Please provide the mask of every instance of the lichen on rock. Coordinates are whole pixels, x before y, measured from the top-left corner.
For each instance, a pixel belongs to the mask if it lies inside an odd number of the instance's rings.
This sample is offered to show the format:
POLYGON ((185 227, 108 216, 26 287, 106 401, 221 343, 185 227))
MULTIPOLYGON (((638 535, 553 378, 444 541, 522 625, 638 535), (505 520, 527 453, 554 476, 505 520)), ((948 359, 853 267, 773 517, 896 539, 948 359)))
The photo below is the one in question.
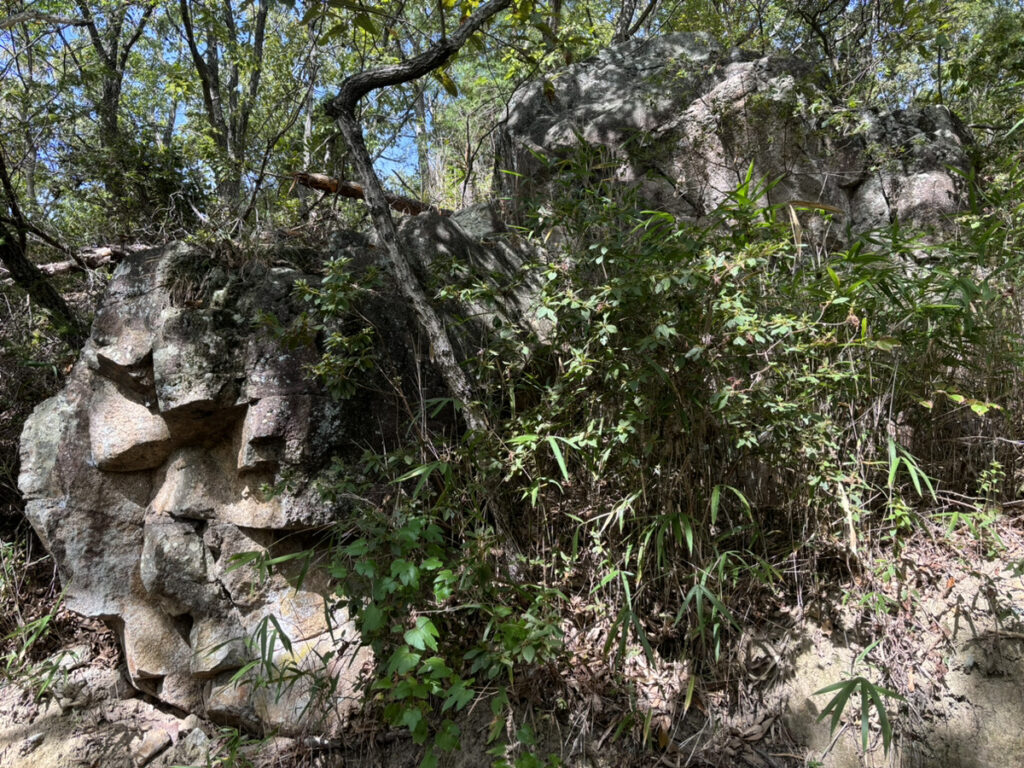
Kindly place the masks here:
POLYGON ((349 711, 355 680, 338 686, 350 700, 319 702, 320 709, 309 706, 312 691, 301 686, 275 692, 233 678, 255 655, 248 640, 270 616, 295 636, 286 639, 308 669, 330 649, 353 662, 367 653, 351 641, 347 616, 328 616, 325 584, 293 583, 277 572, 260 581, 256 569, 235 567, 232 558, 250 552, 269 553, 284 532, 318 527, 332 522, 334 513, 304 482, 292 482, 292 490, 270 489, 285 470, 300 478, 309 476, 309 433, 322 414, 326 396, 301 368, 316 356, 315 349, 283 349, 253 330, 252 319, 237 316, 238 306, 287 308, 289 290, 277 274, 236 287, 236 307, 177 306, 163 277, 187 251, 175 246, 132 256, 118 267, 90 339, 63 392, 39 406, 24 428, 21 487, 27 501, 26 513, 61 567, 71 609, 110 621, 120 631, 131 681, 137 688, 181 709, 223 717, 224 721, 296 733, 318 718, 335 718, 325 728, 337 727, 349 711))

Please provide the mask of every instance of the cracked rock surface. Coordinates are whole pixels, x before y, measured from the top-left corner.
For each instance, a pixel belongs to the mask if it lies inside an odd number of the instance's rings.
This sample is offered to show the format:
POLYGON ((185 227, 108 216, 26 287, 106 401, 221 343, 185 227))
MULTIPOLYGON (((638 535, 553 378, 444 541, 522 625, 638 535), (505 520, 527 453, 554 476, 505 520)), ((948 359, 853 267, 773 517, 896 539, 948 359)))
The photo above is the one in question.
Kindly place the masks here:
MULTIPOLYGON (((572 173, 599 173, 635 191, 638 210, 661 210, 685 219, 702 219, 727 200, 753 167, 751 190, 760 204, 817 203, 839 211, 830 236, 841 237, 847 224, 857 233, 896 223, 940 230, 962 206, 962 176, 970 166, 966 150, 971 138, 961 122, 944 107, 932 106, 884 112, 865 108, 834 110, 818 81, 820 75, 805 63, 790 57, 721 50, 701 34, 679 33, 623 43, 522 87, 509 103, 508 117, 497 134, 496 188, 515 205, 547 200, 572 173)), ((813 210, 796 207, 802 219, 812 218, 813 210)))
POLYGON ((327 733, 340 726, 355 699, 356 678, 369 651, 358 650, 357 634, 346 617, 330 615, 326 587, 283 570, 260 580, 253 568, 234 568, 232 558, 245 553, 280 554, 289 536, 328 524, 337 512, 319 501, 309 482, 310 431, 326 418, 327 398, 300 371, 316 356, 313 347, 284 349, 253 329, 242 310, 255 305, 287 316, 289 288, 299 272, 271 268, 245 285, 225 283, 235 294, 230 308, 176 301, 172 271, 190 254, 182 246, 136 254, 118 267, 86 348, 61 393, 40 405, 24 427, 21 482, 28 517, 59 565, 72 611, 107 620, 120 633, 132 686, 172 706, 225 722, 294 733, 312 725, 327 733), (234 678, 254 655, 246 641, 264 628, 271 615, 289 636, 291 649, 278 644, 273 660, 313 669, 328 651, 346 657, 330 701, 312 701, 312 687, 298 684, 281 693, 234 678), (297 479, 285 491, 269 492, 285 471, 297 479))

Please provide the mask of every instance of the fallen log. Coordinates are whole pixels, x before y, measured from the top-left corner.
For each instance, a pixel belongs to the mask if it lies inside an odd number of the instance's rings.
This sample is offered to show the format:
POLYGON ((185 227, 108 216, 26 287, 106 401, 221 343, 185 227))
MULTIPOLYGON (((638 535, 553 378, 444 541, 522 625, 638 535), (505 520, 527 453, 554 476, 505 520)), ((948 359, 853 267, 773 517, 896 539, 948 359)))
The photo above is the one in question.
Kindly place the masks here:
MULTIPOLYGON (((365 200, 365 193, 363 187, 358 183, 336 179, 327 175, 315 173, 295 172, 291 175, 295 182, 309 188, 353 199, 365 200)), ((452 211, 437 208, 421 201, 408 197, 386 193, 385 200, 392 209, 411 215, 416 215, 432 210, 436 210, 442 215, 450 215, 452 211)))
MULTIPOLYGON (((83 266, 92 269, 98 269, 110 265, 119 263, 123 258, 131 253, 150 248, 151 246, 136 244, 124 246, 100 246, 85 248, 76 252, 76 259, 45 263, 36 265, 40 272, 48 276, 57 276, 83 270, 83 266)), ((5 285, 12 282, 6 269, 0 266, 0 279, 5 285)))

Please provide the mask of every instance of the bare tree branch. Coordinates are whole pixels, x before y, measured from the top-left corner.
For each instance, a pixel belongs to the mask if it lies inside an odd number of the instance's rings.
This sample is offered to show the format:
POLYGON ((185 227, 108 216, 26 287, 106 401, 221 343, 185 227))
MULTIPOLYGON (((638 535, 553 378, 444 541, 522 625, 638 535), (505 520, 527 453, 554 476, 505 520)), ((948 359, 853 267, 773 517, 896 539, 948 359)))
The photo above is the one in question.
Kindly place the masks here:
MULTIPOLYGON (((97 269, 116 264, 132 252, 149 249, 150 245, 131 245, 127 246, 100 246, 85 248, 80 251, 71 253, 72 258, 67 260, 36 265, 40 272, 49 277, 64 275, 89 269, 97 269)), ((15 282, 10 276, 10 270, 0 267, 0 281, 10 284, 15 282)))
POLYGON ((219 106, 219 93, 214 93, 219 84, 214 79, 211 71, 199 50, 195 36, 188 0, 180 0, 179 5, 182 24, 186 40, 194 65, 199 76, 204 105, 210 122, 218 132, 226 132, 219 106))
POLYGON ((123 47, 118 62, 118 69, 124 70, 131 50, 141 37, 150 18, 156 6, 155 2, 149 4, 145 7, 134 31, 123 47))
MULTIPOLYGON (((364 187, 358 183, 337 179, 323 174, 300 172, 291 174, 295 182, 309 188, 342 196, 347 198, 365 200, 366 194, 364 187)), ((392 209, 410 215, 417 215, 435 209, 427 203, 408 197, 389 193, 385 193, 385 200, 392 209)), ((436 209, 442 215, 450 215, 451 211, 444 209, 436 209)))
POLYGON ((376 231, 387 258, 392 275, 415 311, 432 347, 433 358, 452 396, 461 403, 463 417, 470 430, 483 431, 488 425, 485 411, 475 400, 475 387, 461 366, 442 319, 434 308, 399 246, 397 230, 391 214, 387 196, 374 170, 371 158, 365 144, 362 127, 356 115, 356 108, 359 101, 373 90, 403 83, 419 78, 442 66, 488 21, 511 5, 512 0, 491 0, 477 8, 448 38, 442 33, 441 39, 422 53, 399 64, 384 66, 352 75, 344 81, 338 93, 325 107, 327 114, 335 118, 346 141, 356 170, 363 183, 365 196, 376 231))
POLYGON ((489 20, 512 4, 512 0, 491 0, 480 7, 449 37, 444 37, 421 54, 398 64, 384 66, 352 75, 343 83, 339 92, 324 108, 329 117, 338 117, 342 109, 353 109, 359 100, 374 90, 384 87, 401 84, 421 77, 442 66, 489 20))
POLYGON ((11 29, 21 24, 31 22, 41 22, 61 27, 70 26, 85 26, 88 22, 82 19, 68 18, 31 10, 27 10, 20 13, 13 14, 0 20, 0 29, 11 29))
POLYGON ((97 54, 105 65, 112 70, 116 68, 116 59, 113 58, 105 46, 88 5, 84 0, 79 0, 78 5, 92 44, 97 54))

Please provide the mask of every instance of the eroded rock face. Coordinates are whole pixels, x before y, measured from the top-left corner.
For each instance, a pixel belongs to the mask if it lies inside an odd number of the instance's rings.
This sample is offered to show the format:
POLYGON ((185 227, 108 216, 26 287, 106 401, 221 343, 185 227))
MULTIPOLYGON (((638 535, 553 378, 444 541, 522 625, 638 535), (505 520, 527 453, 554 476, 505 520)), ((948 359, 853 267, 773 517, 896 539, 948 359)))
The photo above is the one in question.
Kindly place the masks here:
POLYGON ((556 164, 582 146, 601 150, 599 172, 636 188, 639 208, 663 210, 682 217, 699 219, 714 210, 739 186, 753 162, 755 190, 768 181, 777 182, 760 200, 774 205, 797 201, 826 204, 842 211, 839 233, 849 224, 854 233, 890 225, 893 221, 927 228, 940 227, 961 206, 959 177, 947 169, 969 167, 964 148, 969 139, 961 123, 942 106, 883 113, 869 110, 848 111, 840 122, 812 106, 823 97, 808 66, 794 59, 722 51, 700 36, 681 34, 624 43, 522 88, 510 103, 508 120, 499 134, 495 186, 513 201, 545 199, 557 183, 556 164))
MULTIPOLYGON (((320 275, 250 263, 235 276, 218 261, 181 245, 131 256, 116 270, 89 339, 61 394, 39 405, 23 429, 20 485, 30 520, 60 568, 71 610, 108 620, 119 631, 132 684, 174 706, 230 724, 288 734, 336 731, 359 702, 358 683, 370 659, 347 615, 334 612, 323 571, 287 557, 305 551, 311 535, 344 518, 348 508, 325 504, 314 485, 329 460, 386 440, 380 433, 399 428, 403 418, 376 386, 362 400, 331 401, 307 370, 320 356, 315 347, 273 338, 256 319, 272 313, 285 328, 300 310, 292 288, 299 278, 315 283, 320 275), (237 675, 240 669, 267 651, 279 668, 315 671, 332 679, 330 694, 302 679, 280 690, 237 675), (283 557, 274 569, 238 564, 283 557)), ((503 323, 530 324, 531 289, 514 278, 523 262, 536 257, 529 247, 469 236, 457 220, 434 216, 411 218, 402 223, 403 244, 426 285, 467 269, 492 282, 499 299, 447 304, 457 345, 465 357, 474 354, 486 332, 503 323)), ((362 309, 374 317, 375 335, 388 370, 415 371, 428 353, 410 312, 393 287, 362 309)), ((371 267, 376 251, 356 233, 338 232, 330 250, 371 267)), ((432 387, 429 368, 418 386, 432 387)))
POLYGON ((111 621, 120 630, 132 684, 170 704, 231 723, 293 732, 311 727, 326 732, 338 727, 353 704, 356 679, 369 651, 358 650, 357 634, 344 615, 328 620, 327 585, 284 570, 261 580, 253 568, 233 568, 233 557, 253 552, 273 557, 298 546, 284 536, 325 525, 337 515, 309 487, 313 432, 330 420, 328 400, 302 371, 317 355, 312 347, 287 348, 267 338, 252 325, 256 307, 287 317, 295 270, 269 268, 244 285, 222 274, 218 301, 178 301, 182 279, 208 279, 203 273, 183 277, 173 272, 189 255, 183 247, 135 255, 118 267, 88 343, 63 392, 39 406, 24 428, 20 485, 27 501, 27 515, 59 564, 72 610, 111 621), (277 641, 273 661, 313 670, 329 650, 344 662, 334 666, 343 676, 332 699, 311 703, 312 688, 300 684, 284 692, 234 681, 235 673, 255 656, 248 639, 280 628, 290 637, 290 650, 277 641), (292 479, 288 491, 267 492, 286 473, 292 479))

